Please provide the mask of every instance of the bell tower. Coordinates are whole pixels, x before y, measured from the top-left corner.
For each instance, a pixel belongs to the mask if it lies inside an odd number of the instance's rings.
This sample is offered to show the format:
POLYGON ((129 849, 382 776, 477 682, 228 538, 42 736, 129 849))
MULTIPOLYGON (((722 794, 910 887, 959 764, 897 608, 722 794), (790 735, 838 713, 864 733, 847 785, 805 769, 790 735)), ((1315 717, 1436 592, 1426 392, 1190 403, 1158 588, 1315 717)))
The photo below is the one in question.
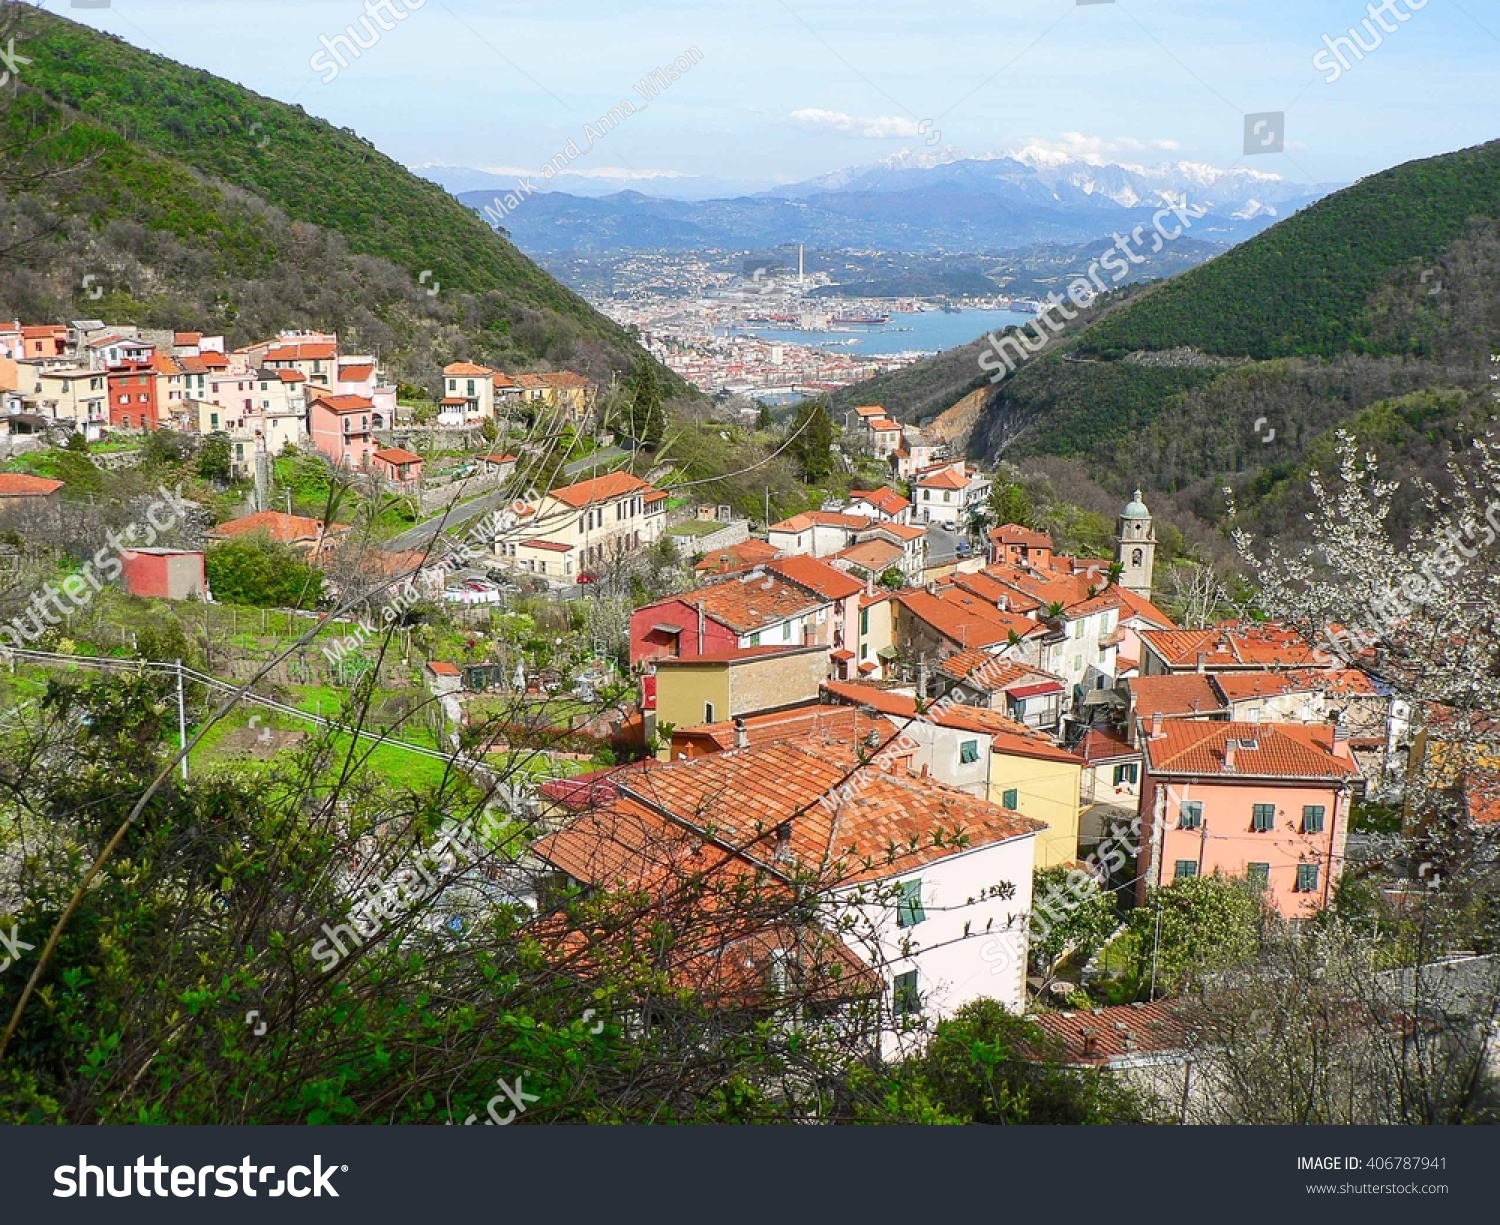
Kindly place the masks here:
POLYGON ((1117 560, 1121 567, 1119 586, 1147 599, 1151 597, 1156 542, 1151 514, 1142 499, 1142 490, 1136 489, 1132 500, 1126 505, 1119 518, 1117 528, 1117 560))

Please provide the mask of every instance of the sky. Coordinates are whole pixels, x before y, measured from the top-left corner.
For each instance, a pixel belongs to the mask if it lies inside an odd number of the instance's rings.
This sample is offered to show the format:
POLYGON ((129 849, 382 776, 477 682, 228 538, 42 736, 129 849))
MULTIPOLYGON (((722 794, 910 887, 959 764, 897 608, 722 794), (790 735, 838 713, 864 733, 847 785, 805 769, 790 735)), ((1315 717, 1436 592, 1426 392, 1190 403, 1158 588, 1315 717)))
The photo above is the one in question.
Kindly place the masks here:
POLYGON ((747 189, 792 182, 909 151, 993 154, 1030 146, 1131 165, 1181 161, 1252 168, 1304 182, 1345 183, 1398 163, 1500 138, 1500 4, 1487 0, 1386 0, 966 0, 938 5, 897 0, 657 0, 645 3, 479 0, 368 0, 309 0, 47 0, 42 6, 355 130, 400 162, 530 174, 574 147, 568 170, 644 190, 673 181, 747 189), (639 107, 642 78, 679 58, 691 66, 649 103, 587 147, 586 126, 628 100, 639 107), (1261 129, 1272 150, 1247 155, 1246 116, 1280 112, 1286 121, 1261 129), (324 49, 352 25, 368 48, 340 66, 324 49), (1358 31, 1367 50, 1314 64, 1329 40, 1358 31))

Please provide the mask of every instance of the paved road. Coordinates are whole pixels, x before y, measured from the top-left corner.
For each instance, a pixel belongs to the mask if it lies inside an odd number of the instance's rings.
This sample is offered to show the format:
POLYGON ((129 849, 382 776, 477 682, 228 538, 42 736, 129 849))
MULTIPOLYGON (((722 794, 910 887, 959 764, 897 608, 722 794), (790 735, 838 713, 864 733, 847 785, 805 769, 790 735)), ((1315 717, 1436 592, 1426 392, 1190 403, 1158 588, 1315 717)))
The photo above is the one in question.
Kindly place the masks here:
POLYGON ((415 551, 423 549, 437 533, 440 527, 446 532, 452 532, 509 502, 513 495, 510 489, 502 488, 442 512, 385 542, 382 547, 388 551, 415 551))
POLYGON ((564 476, 571 478, 595 468, 605 467, 612 468, 621 461, 629 459, 629 453, 617 447, 607 447, 594 452, 578 460, 573 461, 562 467, 564 476))

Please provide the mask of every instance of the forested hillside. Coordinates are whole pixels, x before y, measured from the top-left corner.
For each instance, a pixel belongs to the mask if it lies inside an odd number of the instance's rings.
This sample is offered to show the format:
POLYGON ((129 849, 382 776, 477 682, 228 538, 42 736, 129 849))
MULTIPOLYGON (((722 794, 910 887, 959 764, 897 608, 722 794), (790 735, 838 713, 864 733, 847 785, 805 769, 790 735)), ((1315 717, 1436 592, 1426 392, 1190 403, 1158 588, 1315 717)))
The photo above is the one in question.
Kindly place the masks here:
POLYGON ((460 356, 507 366, 570 365, 600 374, 623 367, 638 353, 628 335, 542 271, 442 189, 411 174, 361 138, 286 105, 63 19, 27 8, 16 44, 29 59, 19 83, 0 99, 0 142, 9 164, 0 184, 0 305, 35 319, 100 314, 145 325, 222 329, 238 342, 297 325, 339 329, 353 349, 377 349, 404 378, 427 377, 436 365, 460 356))

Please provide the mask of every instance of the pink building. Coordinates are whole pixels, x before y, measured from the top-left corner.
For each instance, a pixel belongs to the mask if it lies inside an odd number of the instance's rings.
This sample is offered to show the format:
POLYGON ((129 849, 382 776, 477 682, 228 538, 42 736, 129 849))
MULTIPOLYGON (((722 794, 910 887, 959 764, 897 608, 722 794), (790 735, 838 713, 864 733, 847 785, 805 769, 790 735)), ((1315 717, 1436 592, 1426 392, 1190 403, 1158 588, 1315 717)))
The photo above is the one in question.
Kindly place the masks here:
POLYGON ((316 448, 338 466, 361 471, 369 468, 372 456, 377 447, 373 432, 374 405, 370 399, 362 396, 318 394, 311 401, 309 414, 312 440, 316 448))
POLYGON ((416 493, 420 486, 424 462, 421 456, 399 447, 379 449, 372 454, 374 471, 385 480, 388 486, 401 493, 410 494, 416 493))
POLYGON ((1307 917, 1327 906, 1343 862, 1351 797, 1360 778, 1345 738, 1332 726, 1211 722, 1157 719, 1144 739, 1145 771, 1141 789, 1142 829, 1138 901, 1144 902, 1146 887, 1164 885, 1182 877, 1221 874, 1257 880, 1278 912, 1293 918, 1307 917))

